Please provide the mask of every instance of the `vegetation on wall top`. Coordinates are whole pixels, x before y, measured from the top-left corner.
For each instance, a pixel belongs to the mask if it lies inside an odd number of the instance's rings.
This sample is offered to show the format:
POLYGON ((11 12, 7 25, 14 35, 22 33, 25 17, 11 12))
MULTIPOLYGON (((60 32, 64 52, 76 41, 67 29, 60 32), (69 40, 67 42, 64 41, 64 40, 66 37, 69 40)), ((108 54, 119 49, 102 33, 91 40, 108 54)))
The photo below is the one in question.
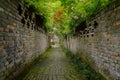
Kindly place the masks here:
POLYGON ((72 34, 73 32, 73 28, 74 28, 80 24, 82 22, 86 20, 90 17, 97 14, 97 13, 108 5, 112 2, 116 0, 26 0, 27 5, 28 7, 30 6, 34 8, 36 12, 43 16, 46 19, 45 26, 48 30, 49 31, 53 31, 60 35, 67 34, 72 34))

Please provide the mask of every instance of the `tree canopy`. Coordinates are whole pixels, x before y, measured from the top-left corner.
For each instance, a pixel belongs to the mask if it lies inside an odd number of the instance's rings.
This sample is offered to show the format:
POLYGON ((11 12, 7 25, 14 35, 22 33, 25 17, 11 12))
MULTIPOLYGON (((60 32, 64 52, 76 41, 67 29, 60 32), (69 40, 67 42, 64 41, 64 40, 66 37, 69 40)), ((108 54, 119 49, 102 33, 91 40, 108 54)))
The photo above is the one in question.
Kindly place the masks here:
POLYGON ((74 28, 79 25, 79 24, 87 19, 93 15, 97 15, 95 14, 97 13, 104 8, 109 4, 115 0, 26 0, 27 5, 28 7, 30 6, 34 8, 36 12, 43 16, 46 19, 45 26, 48 30, 49 31, 55 31, 56 33, 61 35, 66 34, 72 34, 73 32, 73 28, 74 28))

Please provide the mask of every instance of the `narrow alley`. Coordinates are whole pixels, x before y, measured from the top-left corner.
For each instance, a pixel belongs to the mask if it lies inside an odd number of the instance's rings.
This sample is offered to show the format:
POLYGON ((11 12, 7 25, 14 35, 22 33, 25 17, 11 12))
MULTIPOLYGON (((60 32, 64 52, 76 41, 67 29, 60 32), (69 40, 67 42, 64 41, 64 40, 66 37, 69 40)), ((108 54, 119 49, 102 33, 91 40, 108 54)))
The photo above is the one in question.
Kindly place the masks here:
POLYGON ((120 0, 0 0, 0 80, 120 80, 120 0))
POLYGON ((49 50, 44 54, 41 56, 43 56, 42 59, 40 59, 38 63, 35 65, 33 67, 25 77, 23 80, 84 80, 85 78, 79 74, 77 70, 75 69, 74 65, 72 65, 70 60, 65 54, 62 50, 61 48, 53 48, 49 50))

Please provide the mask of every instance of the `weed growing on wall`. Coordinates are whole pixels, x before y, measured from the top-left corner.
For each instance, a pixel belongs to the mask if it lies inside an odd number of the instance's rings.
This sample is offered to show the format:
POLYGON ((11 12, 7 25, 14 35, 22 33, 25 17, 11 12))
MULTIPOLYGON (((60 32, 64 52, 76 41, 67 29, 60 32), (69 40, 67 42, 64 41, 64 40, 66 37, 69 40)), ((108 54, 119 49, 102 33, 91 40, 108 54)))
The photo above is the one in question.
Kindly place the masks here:
POLYGON ((81 75, 81 73, 85 75, 83 76, 87 79, 84 80, 106 80, 102 75, 94 70, 91 66, 84 62, 82 61, 84 60, 82 60, 77 56, 70 51, 64 48, 63 50, 65 51, 66 55, 70 58, 72 63, 74 64, 76 68, 80 73, 81 75))

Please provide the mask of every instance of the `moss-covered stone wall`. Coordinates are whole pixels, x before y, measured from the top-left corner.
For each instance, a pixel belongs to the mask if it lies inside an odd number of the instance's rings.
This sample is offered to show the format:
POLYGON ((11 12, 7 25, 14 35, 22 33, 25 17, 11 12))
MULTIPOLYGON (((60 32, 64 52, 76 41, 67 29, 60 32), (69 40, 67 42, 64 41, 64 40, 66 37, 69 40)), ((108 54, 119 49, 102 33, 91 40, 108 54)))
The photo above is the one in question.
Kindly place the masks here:
POLYGON ((87 22, 87 28, 83 29, 85 30, 80 30, 78 31, 80 32, 73 36, 67 36, 67 39, 64 39, 63 43, 65 47, 69 49, 70 50, 75 53, 82 58, 91 65, 102 74, 109 80, 119 80, 120 78, 120 1, 116 0, 116 1, 117 2, 113 3, 90 20, 88 21, 87 22))

